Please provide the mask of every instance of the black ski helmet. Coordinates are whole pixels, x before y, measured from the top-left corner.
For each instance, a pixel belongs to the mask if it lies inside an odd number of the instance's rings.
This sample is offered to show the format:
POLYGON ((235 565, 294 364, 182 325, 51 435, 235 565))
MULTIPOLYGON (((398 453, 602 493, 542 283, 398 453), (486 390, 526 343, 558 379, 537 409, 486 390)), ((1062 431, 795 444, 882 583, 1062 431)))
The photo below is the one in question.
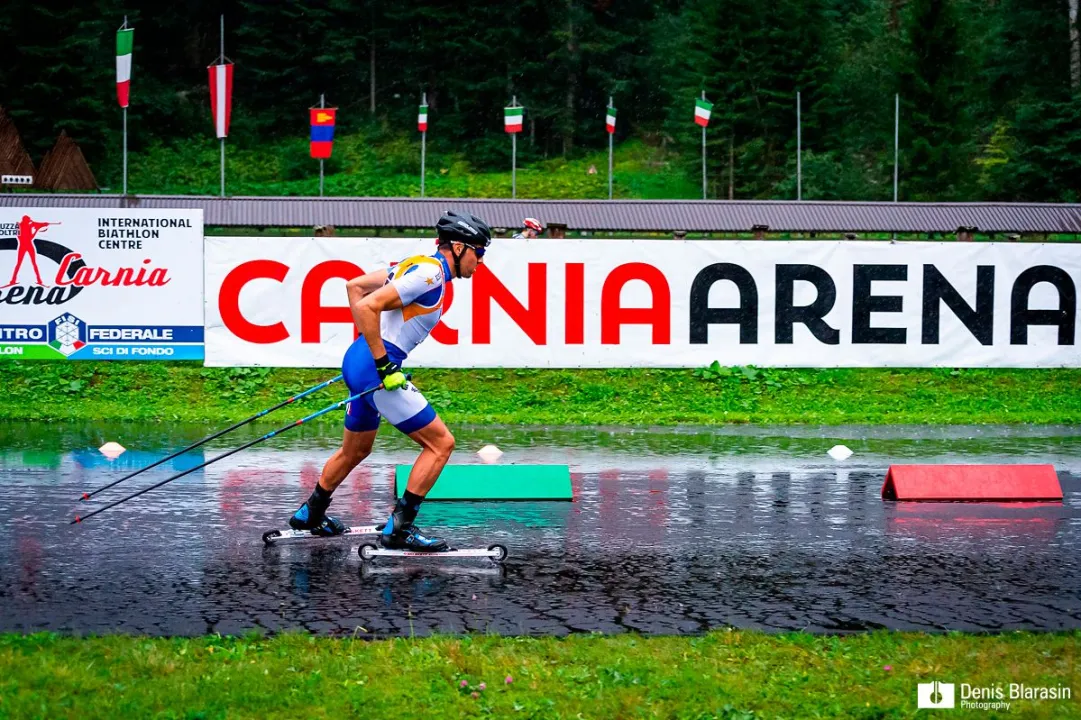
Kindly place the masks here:
POLYGON ((469 213, 448 210, 440 218, 436 226, 438 236, 440 243, 459 242, 473 246, 486 247, 490 245, 492 236, 491 229, 485 221, 469 213))

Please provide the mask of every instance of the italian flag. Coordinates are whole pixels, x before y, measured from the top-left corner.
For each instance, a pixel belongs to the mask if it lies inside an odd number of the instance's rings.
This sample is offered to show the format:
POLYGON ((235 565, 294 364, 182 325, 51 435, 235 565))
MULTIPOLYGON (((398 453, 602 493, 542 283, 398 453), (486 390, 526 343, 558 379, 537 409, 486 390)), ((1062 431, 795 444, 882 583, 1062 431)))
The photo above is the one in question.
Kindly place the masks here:
POLYGON ((426 132, 428 125, 428 105, 420 105, 418 115, 418 129, 422 132, 426 132))
POLYGON ((129 107, 129 97, 133 41, 133 28, 122 28, 117 32, 116 41, 116 56, 117 96, 120 107, 125 108, 129 107))
POLYGON ((505 131, 508 133, 518 133, 522 131, 523 123, 523 114, 524 108, 520 107, 505 107, 505 113, 504 117, 505 125, 505 131))
POLYGON ((708 126, 713 104, 703 99, 696 99, 695 114, 695 123, 703 127, 708 126))
POLYGON ((613 134, 615 132, 616 122, 616 116, 617 110, 613 107, 607 107, 606 124, 607 133, 613 134))

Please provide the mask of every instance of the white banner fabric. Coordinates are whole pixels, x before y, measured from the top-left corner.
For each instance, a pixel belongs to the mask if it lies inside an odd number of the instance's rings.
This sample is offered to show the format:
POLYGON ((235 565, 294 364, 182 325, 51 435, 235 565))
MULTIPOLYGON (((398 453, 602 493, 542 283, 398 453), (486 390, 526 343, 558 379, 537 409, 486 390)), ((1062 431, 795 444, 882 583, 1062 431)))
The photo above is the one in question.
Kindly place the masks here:
POLYGON ((0 359, 203 359, 203 210, 147 210, 52 208, 0 208, 0 359))
MULTIPOLYGON (((409 359, 410 365, 433 367, 696 367, 718 361, 722 366, 827 367, 1081 367, 1077 338, 1077 287, 1081 279, 1081 245, 845 241, 495 240, 473 279, 456 279, 442 322, 409 359)), ((206 249, 206 290, 207 365, 337 367, 355 333, 345 294, 346 278, 386 267, 411 255, 435 253, 434 239, 338 238, 208 238, 206 249)))

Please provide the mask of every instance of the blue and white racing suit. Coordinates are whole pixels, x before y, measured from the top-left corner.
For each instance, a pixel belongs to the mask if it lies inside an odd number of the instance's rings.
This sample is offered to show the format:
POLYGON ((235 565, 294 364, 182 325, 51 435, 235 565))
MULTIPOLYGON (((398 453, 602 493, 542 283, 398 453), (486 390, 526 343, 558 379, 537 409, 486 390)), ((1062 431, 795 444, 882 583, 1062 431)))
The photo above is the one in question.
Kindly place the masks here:
MULTIPOLYGON (((381 312, 381 334, 389 359, 402 366, 409 353, 427 337, 439 321, 443 311, 447 287, 452 278, 450 267, 440 253, 434 256, 416 256, 408 258, 389 270, 387 282, 397 289, 403 308, 381 312)), ((402 433, 408 434, 421 429, 437 418, 435 411, 416 387, 407 382, 405 386, 394 391, 379 390, 347 405, 344 427, 353 432, 377 430, 382 415, 402 433)), ((361 335, 348 349, 343 359, 342 372, 351 395, 370 389, 381 382, 366 340, 361 335)))

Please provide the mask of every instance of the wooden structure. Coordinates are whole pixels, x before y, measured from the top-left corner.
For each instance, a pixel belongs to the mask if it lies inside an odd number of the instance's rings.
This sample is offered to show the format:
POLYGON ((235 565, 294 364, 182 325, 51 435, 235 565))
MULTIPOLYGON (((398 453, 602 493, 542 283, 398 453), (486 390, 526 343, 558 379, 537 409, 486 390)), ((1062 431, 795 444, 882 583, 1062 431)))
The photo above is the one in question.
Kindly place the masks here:
POLYGON ((93 191, 99 189, 96 180, 77 144, 62 130, 54 147, 45 155, 35 179, 35 187, 45 190, 62 190, 93 191))
POLYGON ((13 121, 0 106, 0 175, 35 175, 33 163, 23 144, 21 137, 13 121))

